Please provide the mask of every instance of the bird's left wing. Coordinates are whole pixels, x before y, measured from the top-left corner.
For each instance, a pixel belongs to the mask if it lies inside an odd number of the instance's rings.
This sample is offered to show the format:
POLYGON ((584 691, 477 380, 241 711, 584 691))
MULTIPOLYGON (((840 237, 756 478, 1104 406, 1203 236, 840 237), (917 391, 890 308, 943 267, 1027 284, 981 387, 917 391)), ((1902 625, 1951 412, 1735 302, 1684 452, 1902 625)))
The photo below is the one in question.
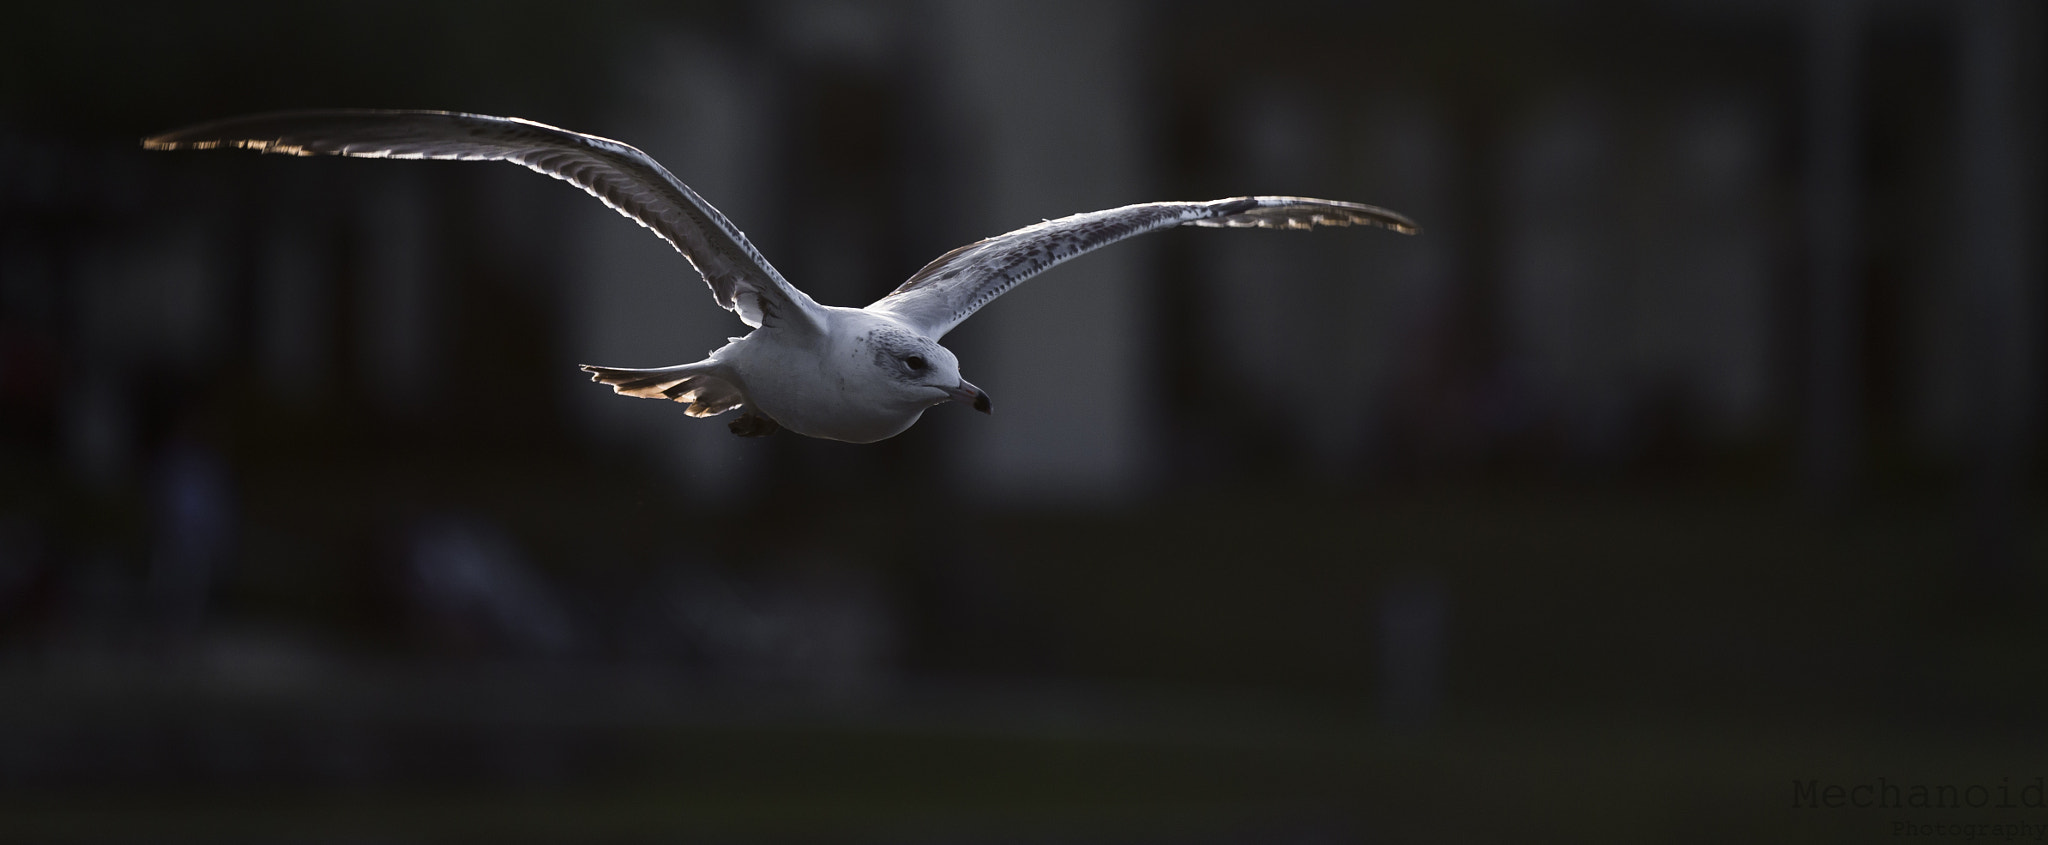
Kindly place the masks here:
POLYGON ((1127 238, 1176 225, 1305 229, 1321 226, 1372 225, 1412 235, 1420 228, 1400 214, 1372 206, 1313 198, 1268 196, 1235 198, 1203 202, 1158 202, 1085 213, 1040 223, 962 246, 931 262, 887 296, 867 306, 866 310, 897 316, 936 340, 1004 292, 1061 262, 1127 238))
POLYGON ((784 279, 719 211, 649 156, 628 144, 521 119, 436 111, 376 110, 317 110, 240 117, 194 126, 145 139, 148 149, 204 149, 225 147, 304 156, 323 154, 371 158, 483 160, 510 161, 555 178, 571 182, 667 241, 699 271, 721 306, 734 311, 750 326, 782 326, 821 331, 823 309, 784 279))

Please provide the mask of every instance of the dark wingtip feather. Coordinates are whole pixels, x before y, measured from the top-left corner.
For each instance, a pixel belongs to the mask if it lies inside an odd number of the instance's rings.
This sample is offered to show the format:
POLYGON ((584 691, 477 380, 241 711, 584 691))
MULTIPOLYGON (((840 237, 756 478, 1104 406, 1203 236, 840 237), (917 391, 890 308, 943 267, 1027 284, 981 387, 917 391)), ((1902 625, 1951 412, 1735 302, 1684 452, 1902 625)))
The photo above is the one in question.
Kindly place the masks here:
POLYGON ((1380 207, 1348 202, 1293 196, 1256 196, 1219 200, 1205 204, 1206 217, 1189 221, 1187 225, 1209 227, 1311 229, 1320 226, 1348 227, 1355 225, 1377 226, 1402 234, 1419 234, 1422 228, 1406 216, 1380 207))

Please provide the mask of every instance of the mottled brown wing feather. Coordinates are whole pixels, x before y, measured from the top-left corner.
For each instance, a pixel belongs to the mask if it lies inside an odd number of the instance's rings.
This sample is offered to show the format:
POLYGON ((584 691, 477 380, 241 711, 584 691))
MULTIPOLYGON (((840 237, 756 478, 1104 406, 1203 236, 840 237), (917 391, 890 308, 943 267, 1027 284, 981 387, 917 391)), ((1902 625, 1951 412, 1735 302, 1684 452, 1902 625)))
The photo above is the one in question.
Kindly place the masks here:
POLYGON ((925 266, 887 296, 867 306, 867 310, 894 315, 933 338, 942 336, 983 306, 1024 281, 1064 261, 1130 237, 1175 226, 1240 227, 1307 229, 1323 226, 1371 225, 1407 234, 1419 233, 1419 227, 1403 215, 1373 206, 1302 197, 1241 197, 1207 202, 1166 202, 1139 204, 1046 221, 954 249, 925 266))

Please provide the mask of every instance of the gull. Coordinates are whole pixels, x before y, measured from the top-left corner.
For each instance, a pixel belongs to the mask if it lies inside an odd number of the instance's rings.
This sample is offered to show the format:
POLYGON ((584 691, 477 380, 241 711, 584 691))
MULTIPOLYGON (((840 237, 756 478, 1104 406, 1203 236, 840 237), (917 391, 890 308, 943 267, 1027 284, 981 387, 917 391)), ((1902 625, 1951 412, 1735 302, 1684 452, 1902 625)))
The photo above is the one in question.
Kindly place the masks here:
POLYGON ((987 414, 992 410, 988 394, 962 377, 958 358, 937 341, 996 297, 1057 264, 1129 237, 1176 226, 1295 229, 1368 224, 1411 235, 1420 229, 1402 214, 1363 204, 1291 196, 1249 196, 1199 202, 1150 202, 1048 220, 961 246, 935 259, 887 295, 861 309, 822 305, 784 279, 725 216, 646 153, 624 143, 518 118, 419 110, 310 110, 240 117, 205 123, 147 138, 142 146, 160 150, 231 148, 300 156, 507 161, 574 184, 669 243, 698 271, 718 303, 754 329, 694 363, 647 369, 582 365, 582 369, 621 395, 683 402, 688 416, 705 417, 745 408, 728 427, 740 436, 762 436, 783 428, 805 436, 867 444, 900 434, 935 405, 957 400, 987 414))

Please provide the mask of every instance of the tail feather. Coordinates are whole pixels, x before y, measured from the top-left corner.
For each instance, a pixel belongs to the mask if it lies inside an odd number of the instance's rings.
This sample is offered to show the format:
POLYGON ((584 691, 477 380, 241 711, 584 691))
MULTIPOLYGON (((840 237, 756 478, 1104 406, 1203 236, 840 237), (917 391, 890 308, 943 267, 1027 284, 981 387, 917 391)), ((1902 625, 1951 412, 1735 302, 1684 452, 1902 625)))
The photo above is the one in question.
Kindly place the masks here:
POLYGON ((706 370, 700 363, 665 368, 647 369, 614 368, 582 364, 581 369, 592 374, 593 381, 609 385, 619 394, 643 398, 667 399, 687 404, 686 413, 696 417, 712 416, 740 406, 743 402, 743 396, 736 386, 722 377, 706 370))

